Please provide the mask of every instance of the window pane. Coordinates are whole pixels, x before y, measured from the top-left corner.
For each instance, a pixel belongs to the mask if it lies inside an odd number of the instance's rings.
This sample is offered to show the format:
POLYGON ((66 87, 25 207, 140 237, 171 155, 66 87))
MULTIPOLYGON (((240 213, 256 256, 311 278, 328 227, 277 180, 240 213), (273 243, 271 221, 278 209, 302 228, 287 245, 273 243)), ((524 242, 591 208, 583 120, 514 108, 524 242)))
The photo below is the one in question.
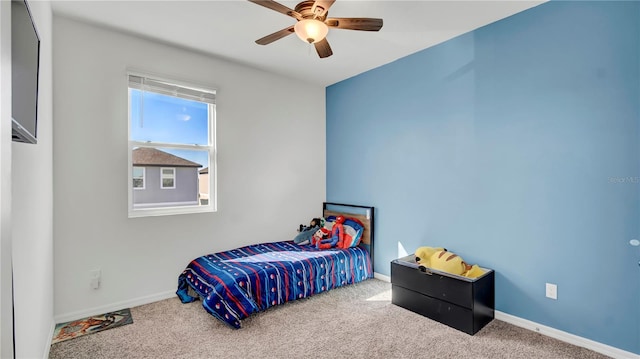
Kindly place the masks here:
POLYGON ((134 188, 144 188, 144 167, 133 167, 132 171, 133 185, 134 188))
POLYGON ((162 184, 163 188, 173 188, 174 186, 174 179, 172 178, 163 178, 163 180, 162 184))
POLYGON ((143 180, 142 178, 134 178, 133 181, 133 187, 136 188, 142 188, 144 187, 143 180))
POLYGON ((131 140, 172 143, 207 145, 209 131, 208 127, 209 105, 206 103, 179 98, 136 89, 130 89, 130 96, 131 140))
POLYGON ((144 167, 133 167, 132 174, 134 178, 142 178, 144 175, 144 167))

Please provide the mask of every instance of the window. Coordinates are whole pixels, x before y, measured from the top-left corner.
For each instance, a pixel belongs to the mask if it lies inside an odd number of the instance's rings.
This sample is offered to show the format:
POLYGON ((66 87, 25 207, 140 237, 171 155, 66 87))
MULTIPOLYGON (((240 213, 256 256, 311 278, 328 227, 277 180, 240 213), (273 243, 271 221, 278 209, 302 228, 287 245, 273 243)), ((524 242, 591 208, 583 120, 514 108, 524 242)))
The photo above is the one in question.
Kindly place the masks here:
POLYGON ((166 189, 174 189, 175 187, 175 168, 162 168, 161 171, 161 188, 166 189))
POLYGON ((128 116, 129 128, 128 148, 129 156, 129 197, 129 217, 135 217, 190 213, 211 212, 216 210, 216 197, 215 188, 216 174, 215 131, 216 91, 205 87, 140 74, 128 73, 128 86, 129 110, 128 116), (202 201, 203 196, 207 197, 208 201, 202 201))
POLYGON ((144 183, 145 169, 144 167, 138 167, 134 166, 132 170, 133 186, 134 189, 145 189, 144 183))

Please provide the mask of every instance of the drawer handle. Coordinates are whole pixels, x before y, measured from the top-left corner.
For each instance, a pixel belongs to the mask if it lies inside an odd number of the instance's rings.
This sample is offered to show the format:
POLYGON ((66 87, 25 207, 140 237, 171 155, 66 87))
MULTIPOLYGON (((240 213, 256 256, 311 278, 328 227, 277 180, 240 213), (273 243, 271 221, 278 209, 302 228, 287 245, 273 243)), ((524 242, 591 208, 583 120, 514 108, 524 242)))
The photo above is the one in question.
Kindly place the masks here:
POLYGON ((424 273, 431 276, 432 275, 434 274, 426 268, 428 267, 426 267, 421 265, 420 267, 419 265, 419 270, 424 273))

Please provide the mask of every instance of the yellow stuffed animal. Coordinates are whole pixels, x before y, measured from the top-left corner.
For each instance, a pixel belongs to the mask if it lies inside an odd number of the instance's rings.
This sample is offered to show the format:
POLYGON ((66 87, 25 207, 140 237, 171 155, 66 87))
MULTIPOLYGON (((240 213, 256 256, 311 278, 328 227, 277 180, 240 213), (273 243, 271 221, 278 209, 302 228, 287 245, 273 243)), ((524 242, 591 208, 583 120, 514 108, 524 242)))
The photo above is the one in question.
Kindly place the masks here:
POLYGON ((431 259, 432 255, 439 251, 447 250, 440 247, 432 247, 424 246, 416 249, 414 254, 416 263, 420 264, 422 266, 427 267, 431 267, 431 259))
POLYGON ((482 276, 485 272, 484 270, 480 268, 477 264, 473 264, 465 273, 462 274, 466 277, 471 278, 476 278, 482 276))
POLYGON ((461 257, 454 253, 446 251, 438 251, 432 255, 431 260, 431 268, 441 271, 457 275, 461 275, 465 272, 466 268, 464 263, 461 257))
POLYGON ((420 270, 424 272, 428 266, 429 267, 441 271, 471 278, 476 278, 483 275, 484 271, 477 265, 470 265, 463 261, 457 254, 450 252, 443 248, 419 247, 415 253, 417 263, 420 264, 420 270))

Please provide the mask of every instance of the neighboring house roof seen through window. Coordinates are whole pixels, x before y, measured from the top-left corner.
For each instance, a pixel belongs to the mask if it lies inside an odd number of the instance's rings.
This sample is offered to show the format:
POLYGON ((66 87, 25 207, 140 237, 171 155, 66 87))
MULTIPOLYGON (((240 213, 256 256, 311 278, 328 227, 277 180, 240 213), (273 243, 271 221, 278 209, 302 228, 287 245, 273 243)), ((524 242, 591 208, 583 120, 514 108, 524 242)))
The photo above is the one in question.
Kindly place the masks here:
POLYGON ((132 162, 134 166, 160 166, 183 167, 202 167, 202 165, 154 148, 139 147, 132 151, 132 162))

